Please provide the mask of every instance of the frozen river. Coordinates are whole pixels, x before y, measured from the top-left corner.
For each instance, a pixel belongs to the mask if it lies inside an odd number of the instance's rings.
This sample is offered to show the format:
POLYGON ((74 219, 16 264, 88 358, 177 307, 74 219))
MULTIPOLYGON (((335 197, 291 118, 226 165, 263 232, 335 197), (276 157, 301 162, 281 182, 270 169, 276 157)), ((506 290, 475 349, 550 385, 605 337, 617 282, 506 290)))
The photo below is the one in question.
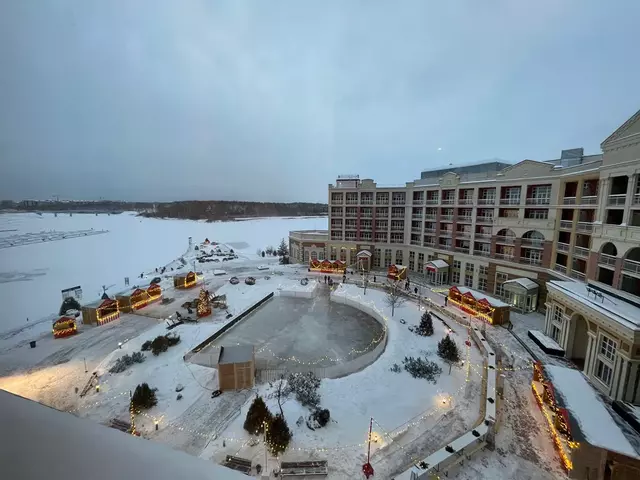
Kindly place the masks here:
POLYGON ((130 277, 132 284, 141 272, 149 272, 172 261, 184 253, 188 246, 188 237, 192 236, 195 242, 202 242, 205 238, 230 245, 243 257, 258 259, 256 251, 270 245, 277 246, 281 238, 287 239, 289 230, 326 228, 327 218, 268 218, 242 221, 209 223, 184 220, 164 220, 141 218, 129 212, 117 215, 72 215, 0 214, 0 238, 12 235, 45 231, 108 230, 107 234, 67 239, 0 249, 0 332, 26 325, 27 319, 32 322, 58 312, 62 299, 61 290, 79 285, 83 291, 83 301, 89 301, 98 298, 104 284, 112 294, 124 287, 124 277, 130 277))

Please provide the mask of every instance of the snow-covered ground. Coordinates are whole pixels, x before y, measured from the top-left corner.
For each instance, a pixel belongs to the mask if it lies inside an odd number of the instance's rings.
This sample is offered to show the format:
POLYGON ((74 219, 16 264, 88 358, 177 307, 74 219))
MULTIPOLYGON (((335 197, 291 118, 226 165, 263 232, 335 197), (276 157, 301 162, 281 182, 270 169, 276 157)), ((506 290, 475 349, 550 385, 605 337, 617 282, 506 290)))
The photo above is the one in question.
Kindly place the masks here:
MULTIPOLYGON (((124 287, 124 278, 129 276, 132 286, 141 272, 150 272, 173 261, 187 250, 189 236, 193 237, 194 243, 201 242, 206 238, 229 245, 244 259, 254 259, 258 262, 257 249, 271 245, 276 247, 282 238, 287 239, 289 230, 326 228, 326 217, 308 218, 268 218, 231 222, 217 222, 211 223, 182 220, 163 220, 138 217, 131 213, 115 215, 40 215, 26 214, 0 214, 0 230, 17 230, 10 232, 0 232, 0 236, 51 230, 64 231, 95 229, 110 231, 106 234, 0 249, 0 297, 3 307, 0 316, 0 332, 25 326, 28 317, 30 324, 57 311, 62 300, 60 290, 81 285, 85 301, 99 297, 105 284, 112 294, 124 287)), ((227 264, 232 262, 201 264, 227 270, 227 264)))

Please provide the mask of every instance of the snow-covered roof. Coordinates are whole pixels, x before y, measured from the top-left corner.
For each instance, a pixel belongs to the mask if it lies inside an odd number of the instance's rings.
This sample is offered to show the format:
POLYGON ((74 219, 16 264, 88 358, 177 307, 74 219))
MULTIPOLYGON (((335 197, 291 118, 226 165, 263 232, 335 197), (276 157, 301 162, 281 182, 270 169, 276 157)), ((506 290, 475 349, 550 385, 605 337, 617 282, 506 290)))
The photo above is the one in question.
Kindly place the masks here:
POLYGON ((459 286, 455 286, 460 292, 460 294, 471 293, 476 300, 486 299, 493 307, 510 307, 510 305, 500 300, 493 297, 487 295, 483 292, 476 291, 467 287, 459 286))
POLYGON ((441 268, 445 268, 449 267, 449 264, 445 261, 441 259, 435 259, 426 263, 425 265, 431 265, 439 269, 441 268))
POLYGON ((33 480, 37 479, 58 480, 113 480, 151 478, 155 480, 195 479, 210 480, 240 480, 248 478, 240 473, 213 463, 192 456, 156 442, 136 437, 99 424, 87 419, 82 419, 7 392, 0 389, 0 443, 4 446, 0 450, 0 464, 2 468, 2 478, 33 480), (61 440, 65 446, 60 450, 61 440))
POLYGON ((218 361, 218 364, 223 364, 244 363, 252 361, 254 358, 254 347, 251 345, 239 345, 235 346, 224 346, 220 348, 220 353, 218 361))
POLYGON ((360 256, 367 257, 371 257, 372 255, 372 253, 368 250, 361 250, 361 251, 357 253, 357 257, 362 257, 360 256))
POLYGON ((532 280, 524 277, 510 280, 504 282, 503 286, 514 285, 518 285, 528 291, 535 290, 539 288, 538 284, 532 280))
POLYGON ((562 407, 569 411, 569 416, 572 435, 576 441, 585 441, 594 446, 615 452, 635 458, 640 458, 640 456, 632 446, 613 419, 593 388, 587 381, 581 371, 559 366, 545 365, 544 369, 553 385, 557 400, 562 407))
POLYGON ((640 330, 640 308, 628 302, 621 298, 617 298, 598 289, 599 295, 597 298, 592 291, 593 289, 587 285, 580 282, 566 281, 549 281, 546 286, 551 287, 551 291, 557 291, 576 300, 599 313, 624 326, 633 330, 640 330))

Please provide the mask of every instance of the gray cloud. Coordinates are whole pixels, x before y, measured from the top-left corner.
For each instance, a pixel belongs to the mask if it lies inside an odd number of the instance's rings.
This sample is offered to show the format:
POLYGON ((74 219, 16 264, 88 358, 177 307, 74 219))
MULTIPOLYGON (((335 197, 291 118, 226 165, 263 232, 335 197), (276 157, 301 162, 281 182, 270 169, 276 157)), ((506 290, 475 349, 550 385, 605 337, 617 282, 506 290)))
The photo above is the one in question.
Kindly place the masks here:
POLYGON ((77 198, 103 197, 134 200, 219 199, 325 201, 327 184, 339 173, 357 173, 389 184, 417 178, 422 167, 497 157, 510 160, 554 158, 562 148, 582 146, 595 153, 601 140, 638 108, 640 68, 631 58, 640 3, 630 0, 612 7, 598 0, 413 2, 350 1, 310 2, 112 0, 108 2, 69 0, 40 0, 36 2, 0 2, 0 197, 46 197, 53 194, 77 198))

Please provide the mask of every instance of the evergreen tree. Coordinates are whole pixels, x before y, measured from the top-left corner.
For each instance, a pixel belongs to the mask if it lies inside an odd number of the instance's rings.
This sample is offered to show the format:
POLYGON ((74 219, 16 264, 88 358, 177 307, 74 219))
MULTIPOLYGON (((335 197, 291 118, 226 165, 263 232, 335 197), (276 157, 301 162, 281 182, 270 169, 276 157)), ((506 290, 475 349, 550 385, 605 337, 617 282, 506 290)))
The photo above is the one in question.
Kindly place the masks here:
POLYGON ((417 330, 417 333, 422 336, 432 336, 434 332, 433 323, 431 315, 428 311, 425 311, 421 318, 420 324, 417 330))
POLYGON ((282 238, 282 239, 279 246, 277 250, 277 255, 281 257, 288 255, 289 251, 288 252, 288 247, 286 243, 284 238, 282 238))
POLYGON ((459 362, 460 358, 460 354, 457 345, 454 340, 451 339, 449 335, 446 335, 438 344, 438 354, 445 362, 449 364, 449 373, 451 373, 451 368, 453 364, 459 362))
POLYGON ((292 436, 291 430, 289 428, 285 418, 282 415, 278 414, 269 422, 266 438, 268 447, 271 454, 276 456, 285 451, 290 443, 292 436))
POLYGON ((77 300, 73 297, 68 297, 64 299, 62 303, 59 311, 59 315, 65 315, 68 310, 72 309, 80 311, 81 307, 81 306, 77 300))
POLYGON ((147 409, 151 408, 157 404, 157 400, 155 390, 151 389, 147 383, 142 383, 137 386, 132 397, 131 401, 133 406, 136 410, 147 409))
POLYGON ((248 432, 251 434, 258 434, 263 432, 265 421, 268 425, 272 420, 272 415, 261 396, 257 395, 251 405, 247 413, 243 427, 248 432))

